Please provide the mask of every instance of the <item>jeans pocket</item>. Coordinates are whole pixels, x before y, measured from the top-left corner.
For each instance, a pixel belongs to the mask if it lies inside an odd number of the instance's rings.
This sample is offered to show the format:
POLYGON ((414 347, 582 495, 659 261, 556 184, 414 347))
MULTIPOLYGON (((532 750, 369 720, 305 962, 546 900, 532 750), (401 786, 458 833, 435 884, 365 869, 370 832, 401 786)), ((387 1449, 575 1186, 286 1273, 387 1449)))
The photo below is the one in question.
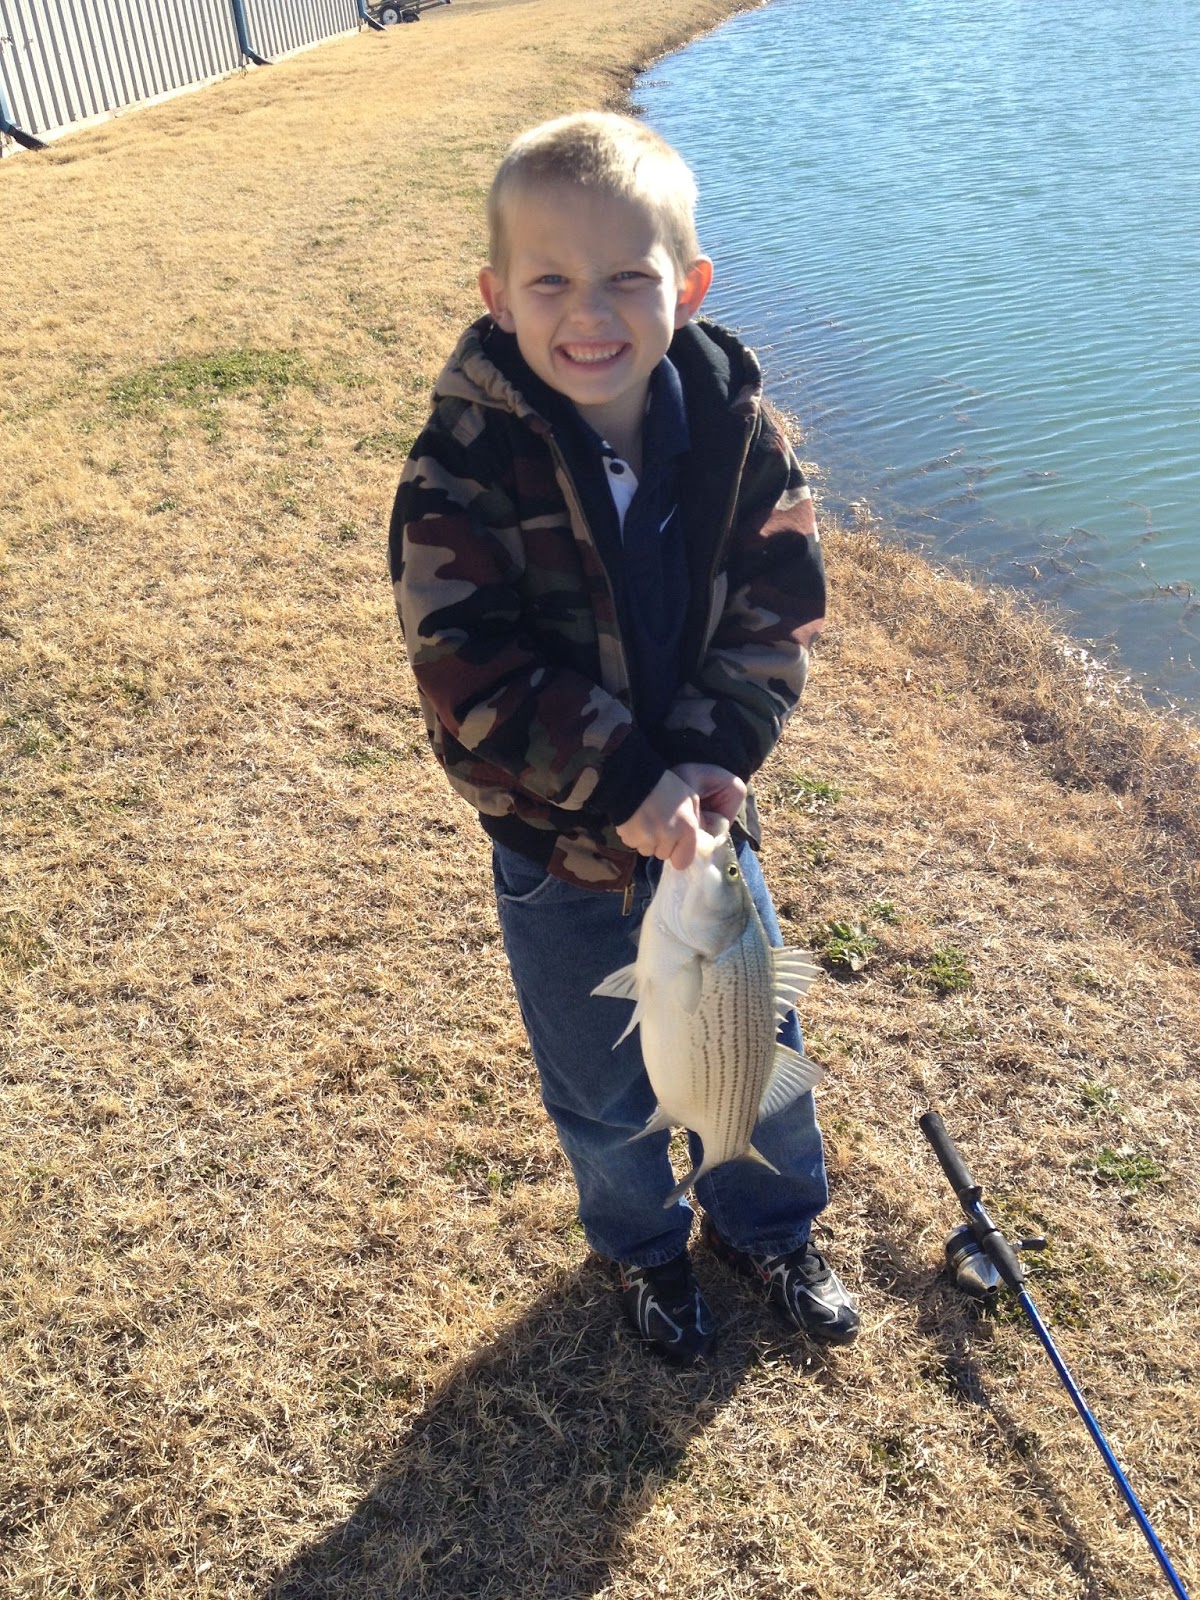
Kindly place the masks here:
POLYGON ((551 898, 558 889, 568 887, 555 878, 543 867, 507 847, 493 844, 493 875, 497 902, 511 905, 534 905, 551 898))

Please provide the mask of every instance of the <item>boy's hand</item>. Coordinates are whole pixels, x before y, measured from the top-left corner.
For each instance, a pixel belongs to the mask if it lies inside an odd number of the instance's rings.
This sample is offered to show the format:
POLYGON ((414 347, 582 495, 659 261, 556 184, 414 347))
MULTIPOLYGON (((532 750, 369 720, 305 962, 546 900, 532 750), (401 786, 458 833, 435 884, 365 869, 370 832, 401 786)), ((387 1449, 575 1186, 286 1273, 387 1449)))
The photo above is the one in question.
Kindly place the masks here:
POLYGON ((717 814, 732 822, 736 818, 746 797, 747 785, 741 778, 716 764, 700 762, 688 762, 675 767, 673 771, 699 798, 701 810, 717 814))
POLYGON ((682 779, 676 772, 667 771, 638 808, 616 831, 622 842, 642 855, 668 861, 679 870, 686 868, 694 858, 700 825, 700 805, 697 790, 682 779))

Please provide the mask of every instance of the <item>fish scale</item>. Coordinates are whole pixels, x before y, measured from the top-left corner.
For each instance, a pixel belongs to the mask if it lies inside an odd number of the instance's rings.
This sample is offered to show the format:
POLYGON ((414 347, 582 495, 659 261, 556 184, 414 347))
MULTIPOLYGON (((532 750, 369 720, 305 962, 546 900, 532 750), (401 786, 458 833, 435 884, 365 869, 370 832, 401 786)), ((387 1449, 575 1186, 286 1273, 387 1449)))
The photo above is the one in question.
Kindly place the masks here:
POLYGON ((709 1170, 736 1157, 754 1160, 774 1171, 750 1142, 756 1122, 784 1108, 821 1078, 821 1067, 777 1041, 776 1027, 819 972, 804 952, 791 949, 772 949, 738 865, 726 825, 702 843, 692 864, 681 872, 666 864, 642 926, 636 962, 607 977, 592 993, 635 1002, 635 1009, 621 1040, 640 1027, 643 1059, 659 1104, 638 1137, 678 1125, 696 1132, 703 1146, 703 1160, 669 1194, 664 1205, 673 1205, 709 1170))

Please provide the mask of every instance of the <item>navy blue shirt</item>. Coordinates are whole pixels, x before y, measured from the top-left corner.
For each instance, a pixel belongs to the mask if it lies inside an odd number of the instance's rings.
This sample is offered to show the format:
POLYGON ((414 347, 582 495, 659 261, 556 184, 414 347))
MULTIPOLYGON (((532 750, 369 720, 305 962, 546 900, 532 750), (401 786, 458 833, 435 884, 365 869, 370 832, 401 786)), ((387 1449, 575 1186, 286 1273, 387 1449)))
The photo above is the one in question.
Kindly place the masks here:
POLYGON ((632 709, 637 726, 652 740, 677 694, 684 673, 680 655, 689 590, 685 530, 677 509, 680 480, 691 444, 682 382, 676 366, 665 356, 650 376, 647 410, 643 426, 643 469, 622 521, 611 492, 611 481, 630 471, 569 400, 538 377, 521 357, 515 336, 494 328, 488 335, 485 347, 490 358, 549 423, 580 493, 587 518, 613 586, 632 680, 632 709))
MULTIPOLYGON (((626 643, 637 688, 636 703, 647 730, 662 722, 678 690, 681 676, 680 650, 688 589, 684 532, 678 511, 679 473, 690 442, 682 384, 677 369, 665 356, 652 374, 642 440, 642 472, 623 518, 621 530, 626 643)), ((601 450, 610 488, 632 469, 581 420, 601 450)))

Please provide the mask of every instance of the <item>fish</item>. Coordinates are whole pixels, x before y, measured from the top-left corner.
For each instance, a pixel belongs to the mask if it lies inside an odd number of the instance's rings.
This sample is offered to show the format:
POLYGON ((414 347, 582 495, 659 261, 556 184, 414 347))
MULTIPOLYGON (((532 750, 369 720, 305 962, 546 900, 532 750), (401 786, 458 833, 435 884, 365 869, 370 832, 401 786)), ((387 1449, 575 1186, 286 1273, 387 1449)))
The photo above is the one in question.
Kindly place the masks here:
POLYGON ((683 1198, 707 1172, 727 1161, 744 1157, 778 1171, 751 1143, 755 1123, 780 1111, 821 1080, 823 1067, 777 1040, 777 1028, 821 971, 804 950, 772 947, 738 864, 727 821, 706 815, 694 861, 682 871, 666 863, 640 929, 636 961, 615 971, 593 989, 593 995, 635 1002, 633 1014, 613 1048, 638 1028, 645 1067, 657 1100, 655 1111, 633 1140, 679 1125, 693 1131, 702 1141, 702 1159, 663 1201, 666 1210, 683 1198))

